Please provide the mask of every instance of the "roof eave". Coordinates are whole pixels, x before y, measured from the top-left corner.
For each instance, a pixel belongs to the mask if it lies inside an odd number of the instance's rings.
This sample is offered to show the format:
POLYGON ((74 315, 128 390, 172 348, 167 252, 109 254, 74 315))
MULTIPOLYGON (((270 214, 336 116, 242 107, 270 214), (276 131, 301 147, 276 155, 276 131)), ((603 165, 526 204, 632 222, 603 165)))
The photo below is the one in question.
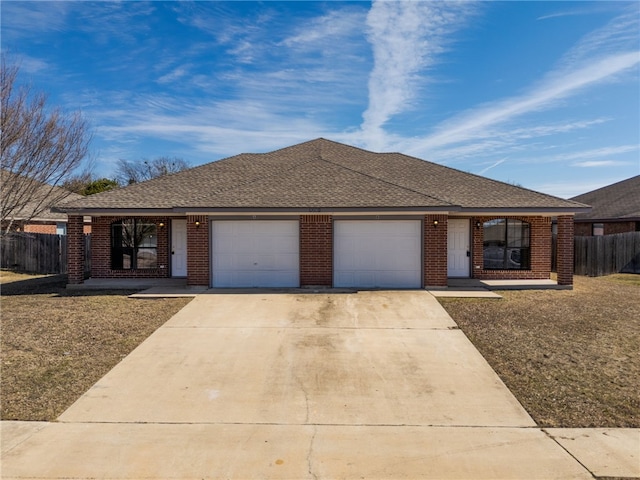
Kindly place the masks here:
POLYGON ((530 207, 462 207, 460 210, 461 213, 466 213, 476 215, 493 215, 497 214, 516 215, 520 214, 549 216, 566 215, 574 215, 580 213, 586 213, 591 211, 591 207, 537 207, 534 206, 530 207))

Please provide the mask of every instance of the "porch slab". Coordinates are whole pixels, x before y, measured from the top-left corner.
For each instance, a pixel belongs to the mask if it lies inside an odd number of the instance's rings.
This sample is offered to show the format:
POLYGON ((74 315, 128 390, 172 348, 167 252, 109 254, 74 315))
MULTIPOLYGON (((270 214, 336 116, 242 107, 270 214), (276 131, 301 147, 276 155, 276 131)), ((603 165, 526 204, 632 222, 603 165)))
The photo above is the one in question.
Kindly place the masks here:
POLYGON ((557 281, 549 279, 529 280, 486 280, 466 278, 449 278, 447 283, 448 285, 447 291, 470 291, 482 289, 491 290, 534 290, 555 289, 559 290, 572 289, 572 285, 558 285, 557 281))
POLYGON ((68 284, 66 288, 71 291, 88 291, 111 290, 139 290, 130 297, 139 298, 184 297, 192 297, 207 290, 207 286, 191 286, 187 285, 187 280, 183 278, 147 279, 99 279, 89 278, 82 284, 68 284))

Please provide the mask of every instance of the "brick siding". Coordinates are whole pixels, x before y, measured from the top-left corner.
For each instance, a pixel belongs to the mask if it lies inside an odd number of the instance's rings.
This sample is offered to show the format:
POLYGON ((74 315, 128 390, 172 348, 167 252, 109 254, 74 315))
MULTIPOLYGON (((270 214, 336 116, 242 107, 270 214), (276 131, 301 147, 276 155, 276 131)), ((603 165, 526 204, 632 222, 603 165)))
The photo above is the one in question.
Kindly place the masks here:
POLYGON ((448 215, 426 215, 424 221, 424 260, 423 264, 424 272, 424 285, 428 287, 447 287, 447 262, 448 222, 448 215), (433 222, 438 222, 436 226, 433 222))
POLYGON ((604 235, 608 235, 620 233, 632 232, 636 231, 636 221, 612 222, 580 222, 576 221, 574 224, 574 232, 575 236, 593 236, 593 223, 602 223, 604 228, 604 235))
POLYGON ((209 254, 209 248, 210 242, 209 238, 210 230, 207 216, 199 215, 187 216, 187 283, 190 285, 197 285, 210 286, 210 278, 211 264, 209 254))
POLYGON ((300 215, 300 286, 332 286, 333 282, 333 223, 331 215, 300 215))
POLYGON ((487 216, 485 217, 474 217, 472 221, 473 241, 473 250, 472 277, 485 280, 498 279, 524 279, 528 280, 543 279, 549 279, 551 271, 551 245, 552 241, 551 218, 537 216, 533 217, 523 216, 487 216), (498 218, 506 218, 524 221, 530 224, 530 269, 524 270, 485 270, 483 254, 483 223, 498 218), (476 222, 480 222, 480 228, 476 227, 476 222))
POLYGON ((557 220, 557 274, 557 281, 559 285, 573 285, 574 256, 574 220, 573 216, 559 216, 557 220))
POLYGON ((85 255, 84 226, 84 221, 83 216, 77 216, 69 215, 67 225, 68 247, 67 257, 68 267, 68 280, 69 284, 80 284, 84 282, 84 259, 85 255))

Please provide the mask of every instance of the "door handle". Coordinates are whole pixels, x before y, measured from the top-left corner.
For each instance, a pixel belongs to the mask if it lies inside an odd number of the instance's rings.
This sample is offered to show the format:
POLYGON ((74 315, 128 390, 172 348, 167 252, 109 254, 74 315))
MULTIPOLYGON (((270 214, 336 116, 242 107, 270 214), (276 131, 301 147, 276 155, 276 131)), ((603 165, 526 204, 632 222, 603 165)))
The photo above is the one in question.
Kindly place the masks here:
POLYGON ((470 252, 468 249, 466 252, 466 256, 469 257, 470 257, 470 252))

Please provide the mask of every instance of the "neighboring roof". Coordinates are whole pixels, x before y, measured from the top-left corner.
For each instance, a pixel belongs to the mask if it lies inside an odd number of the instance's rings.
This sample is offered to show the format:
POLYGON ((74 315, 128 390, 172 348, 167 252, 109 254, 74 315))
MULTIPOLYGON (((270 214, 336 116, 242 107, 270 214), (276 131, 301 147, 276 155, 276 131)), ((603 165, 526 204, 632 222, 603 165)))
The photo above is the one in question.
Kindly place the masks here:
POLYGON ((83 196, 60 187, 52 186, 3 169, 0 173, 0 179, 2 186, 0 193, 3 207, 11 204, 11 216, 14 221, 26 220, 52 222, 67 221, 65 213, 51 211, 52 205, 58 205, 84 198, 83 196), (16 182, 20 184, 28 183, 28 186, 13 188, 12 185, 16 182), (37 215, 32 215, 35 210, 37 215))
POLYGON ((576 221, 620 220, 631 221, 640 221, 640 175, 638 175, 602 188, 573 197, 572 200, 588 204, 592 206, 591 212, 576 215, 576 221))
POLYGON ((227 209, 306 210, 310 208, 332 210, 367 209, 399 209, 474 210, 511 209, 573 212, 585 209, 585 205, 464 172, 416 158, 396 153, 375 153, 324 139, 318 139, 264 154, 242 154, 183 171, 119 189, 90 196, 61 207, 62 211, 95 212, 102 210, 132 210, 211 211, 227 209))

